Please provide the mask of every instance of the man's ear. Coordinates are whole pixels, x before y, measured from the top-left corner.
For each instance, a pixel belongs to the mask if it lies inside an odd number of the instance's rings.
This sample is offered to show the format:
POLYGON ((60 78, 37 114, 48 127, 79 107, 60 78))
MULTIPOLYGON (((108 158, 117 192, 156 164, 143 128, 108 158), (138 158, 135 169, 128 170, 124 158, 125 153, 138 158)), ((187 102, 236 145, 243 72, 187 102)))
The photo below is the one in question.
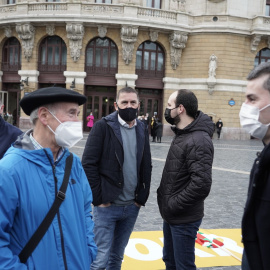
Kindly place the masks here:
POLYGON ((40 107, 38 111, 38 117, 41 123, 46 126, 48 125, 48 120, 50 116, 49 112, 48 112, 47 108, 43 107, 40 107))
POLYGON ((118 110, 118 107, 116 102, 114 102, 114 106, 115 110, 119 111, 118 110))

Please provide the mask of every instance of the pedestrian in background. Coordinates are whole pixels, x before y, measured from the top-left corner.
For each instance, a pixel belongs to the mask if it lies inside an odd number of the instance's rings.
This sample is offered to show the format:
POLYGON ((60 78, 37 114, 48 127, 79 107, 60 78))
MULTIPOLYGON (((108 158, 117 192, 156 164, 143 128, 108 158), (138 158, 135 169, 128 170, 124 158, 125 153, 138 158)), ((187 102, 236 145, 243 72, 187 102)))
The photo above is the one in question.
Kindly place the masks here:
POLYGON ((244 253, 242 265, 242 270, 268 270, 270 266, 270 258, 269 254, 270 248, 270 233, 269 235, 270 222, 270 135, 270 62, 258 65, 255 69, 251 71, 247 78, 246 99, 242 106, 239 114, 241 126, 255 138, 262 140, 264 147, 261 153, 257 153, 257 157, 254 162, 250 175, 249 185, 247 199, 242 220, 242 233, 244 248, 244 253))
POLYGON ((223 125, 223 123, 220 117, 216 124, 217 133, 218 137, 219 140, 220 138, 220 136, 223 125))
POLYGON ((163 132, 163 125, 157 117, 156 121, 156 125, 155 129, 156 127, 155 134, 156 132, 157 142, 160 143, 161 143, 161 140, 163 132))
POLYGON ((204 213, 204 201, 210 191, 212 180, 212 166, 214 151, 213 144, 211 139, 214 129, 213 124, 209 116, 204 114, 198 110, 198 102, 194 93, 188 90, 183 89, 175 92, 169 97, 167 107, 164 114, 166 121, 170 124, 175 126, 173 129, 175 135, 168 153, 160 185, 157 191, 157 195, 159 210, 164 221, 163 224, 164 244, 163 251, 163 259, 167 269, 186 270, 195 270, 195 241, 204 213))
POLYGON ((13 117, 11 113, 10 112, 9 110, 7 113, 7 120, 6 121, 12 125, 13 125, 13 117))
POLYGON ((137 91, 129 87, 125 87, 118 92, 115 103, 114 103, 116 111, 96 122, 87 140, 82 159, 82 163, 84 168, 93 192, 93 196, 95 229, 94 230, 98 251, 97 257, 91 266, 91 270, 99 269, 114 270, 120 270, 126 245, 127 245, 141 206, 144 206, 149 196, 152 167, 148 131, 144 123, 136 119, 138 114, 139 106, 139 97, 137 91))
POLYGON ((88 120, 87 125, 88 129, 89 127, 89 132, 90 132, 94 124, 94 117, 92 113, 92 111, 88 117, 87 115, 87 122, 88 120))
POLYGON ((22 135, 22 131, 16 127, 6 122, 2 117, 3 113, 4 105, 2 102, 1 97, 0 98, 0 159, 2 158, 7 150, 11 145, 17 138, 21 133, 22 135))
POLYGON ((154 115, 151 120, 151 130, 152 142, 156 142, 156 118, 154 115))
MULTIPOLYGON (((74 91, 58 87, 51 87, 37 90, 23 97, 19 103, 26 115, 30 115, 34 128, 24 133, 9 149, 0 161, 0 269, 56 270, 77 269, 89 270, 91 262, 95 259, 97 250, 94 240, 93 229, 94 225, 91 213, 92 194, 90 187, 78 156, 71 155, 68 149, 83 138, 82 131, 82 124, 78 118, 80 111, 79 105, 86 103, 86 97, 74 91), (25 246, 38 228, 53 205, 55 200, 63 202, 58 208, 44 235, 37 245, 25 246), (62 185, 63 180, 67 187, 65 192, 62 185), (66 160, 71 163, 66 164, 66 160)), ((34 235, 36 241, 38 235, 34 235)))

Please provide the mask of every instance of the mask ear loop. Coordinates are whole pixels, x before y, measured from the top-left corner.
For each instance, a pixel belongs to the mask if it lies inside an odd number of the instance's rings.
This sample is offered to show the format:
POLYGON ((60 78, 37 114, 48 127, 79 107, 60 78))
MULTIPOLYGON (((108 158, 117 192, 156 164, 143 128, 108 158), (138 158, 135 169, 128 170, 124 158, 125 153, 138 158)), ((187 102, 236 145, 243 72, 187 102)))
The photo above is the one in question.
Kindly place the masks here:
MULTIPOLYGON (((47 109, 50 114, 61 124, 63 123, 52 113, 49 109, 48 109, 47 109)), ((56 134, 49 125, 46 126, 52 131, 55 136, 56 134)))
POLYGON ((258 111, 260 112, 265 109, 269 107, 270 107, 270 104, 267 105, 258 111))

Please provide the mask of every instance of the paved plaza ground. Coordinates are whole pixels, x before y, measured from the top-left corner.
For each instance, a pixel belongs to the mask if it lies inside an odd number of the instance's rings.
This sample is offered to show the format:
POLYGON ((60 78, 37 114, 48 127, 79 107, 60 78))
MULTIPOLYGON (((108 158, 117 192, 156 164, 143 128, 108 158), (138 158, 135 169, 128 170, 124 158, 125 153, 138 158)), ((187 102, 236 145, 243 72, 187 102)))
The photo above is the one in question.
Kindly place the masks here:
MULTIPOLYGON (((257 152, 262 150, 263 146, 261 142, 257 140, 239 141, 226 141, 214 139, 213 141, 215 152, 213 167, 213 181, 210 194, 205 202, 205 215, 202 223, 201 228, 206 229, 232 229, 241 227, 241 220, 247 192, 249 173, 257 152)), ((172 139, 172 137, 163 137, 162 143, 151 143, 152 163, 153 163, 152 180, 150 195, 146 207, 141 208, 135 227, 134 231, 162 231, 162 220, 159 213, 156 198, 156 190, 159 185, 165 161, 172 139)), ((84 139, 70 150, 81 157, 88 134, 84 133, 84 139)), ((222 267, 200 268, 198 269, 209 270, 222 269, 226 270, 241 269, 241 266, 232 266, 230 267, 222 267)))

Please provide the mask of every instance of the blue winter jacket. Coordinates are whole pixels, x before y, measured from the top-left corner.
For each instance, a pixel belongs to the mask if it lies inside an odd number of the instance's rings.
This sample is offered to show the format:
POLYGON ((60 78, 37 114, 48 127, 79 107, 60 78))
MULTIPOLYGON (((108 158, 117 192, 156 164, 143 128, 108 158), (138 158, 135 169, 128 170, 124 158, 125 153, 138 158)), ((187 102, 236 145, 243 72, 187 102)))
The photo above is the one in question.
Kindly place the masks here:
POLYGON ((94 224, 92 220, 91 210, 92 194, 89 184, 78 157, 74 155, 73 163, 69 182, 66 193, 66 197, 48 230, 34 251, 25 264, 22 264, 17 256, 41 223, 54 201, 56 190, 59 190, 62 183, 65 169, 65 162, 70 153, 67 149, 58 161, 54 163, 52 153, 50 149, 34 150, 33 146, 29 138, 28 134, 22 134, 12 147, 7 151, 4 157, 0 161, 0 269, 58 270, 64 269, 77 270, 89 270, 91 262, 95 259, 97 250, 94 240, 93 230, 94 224))

